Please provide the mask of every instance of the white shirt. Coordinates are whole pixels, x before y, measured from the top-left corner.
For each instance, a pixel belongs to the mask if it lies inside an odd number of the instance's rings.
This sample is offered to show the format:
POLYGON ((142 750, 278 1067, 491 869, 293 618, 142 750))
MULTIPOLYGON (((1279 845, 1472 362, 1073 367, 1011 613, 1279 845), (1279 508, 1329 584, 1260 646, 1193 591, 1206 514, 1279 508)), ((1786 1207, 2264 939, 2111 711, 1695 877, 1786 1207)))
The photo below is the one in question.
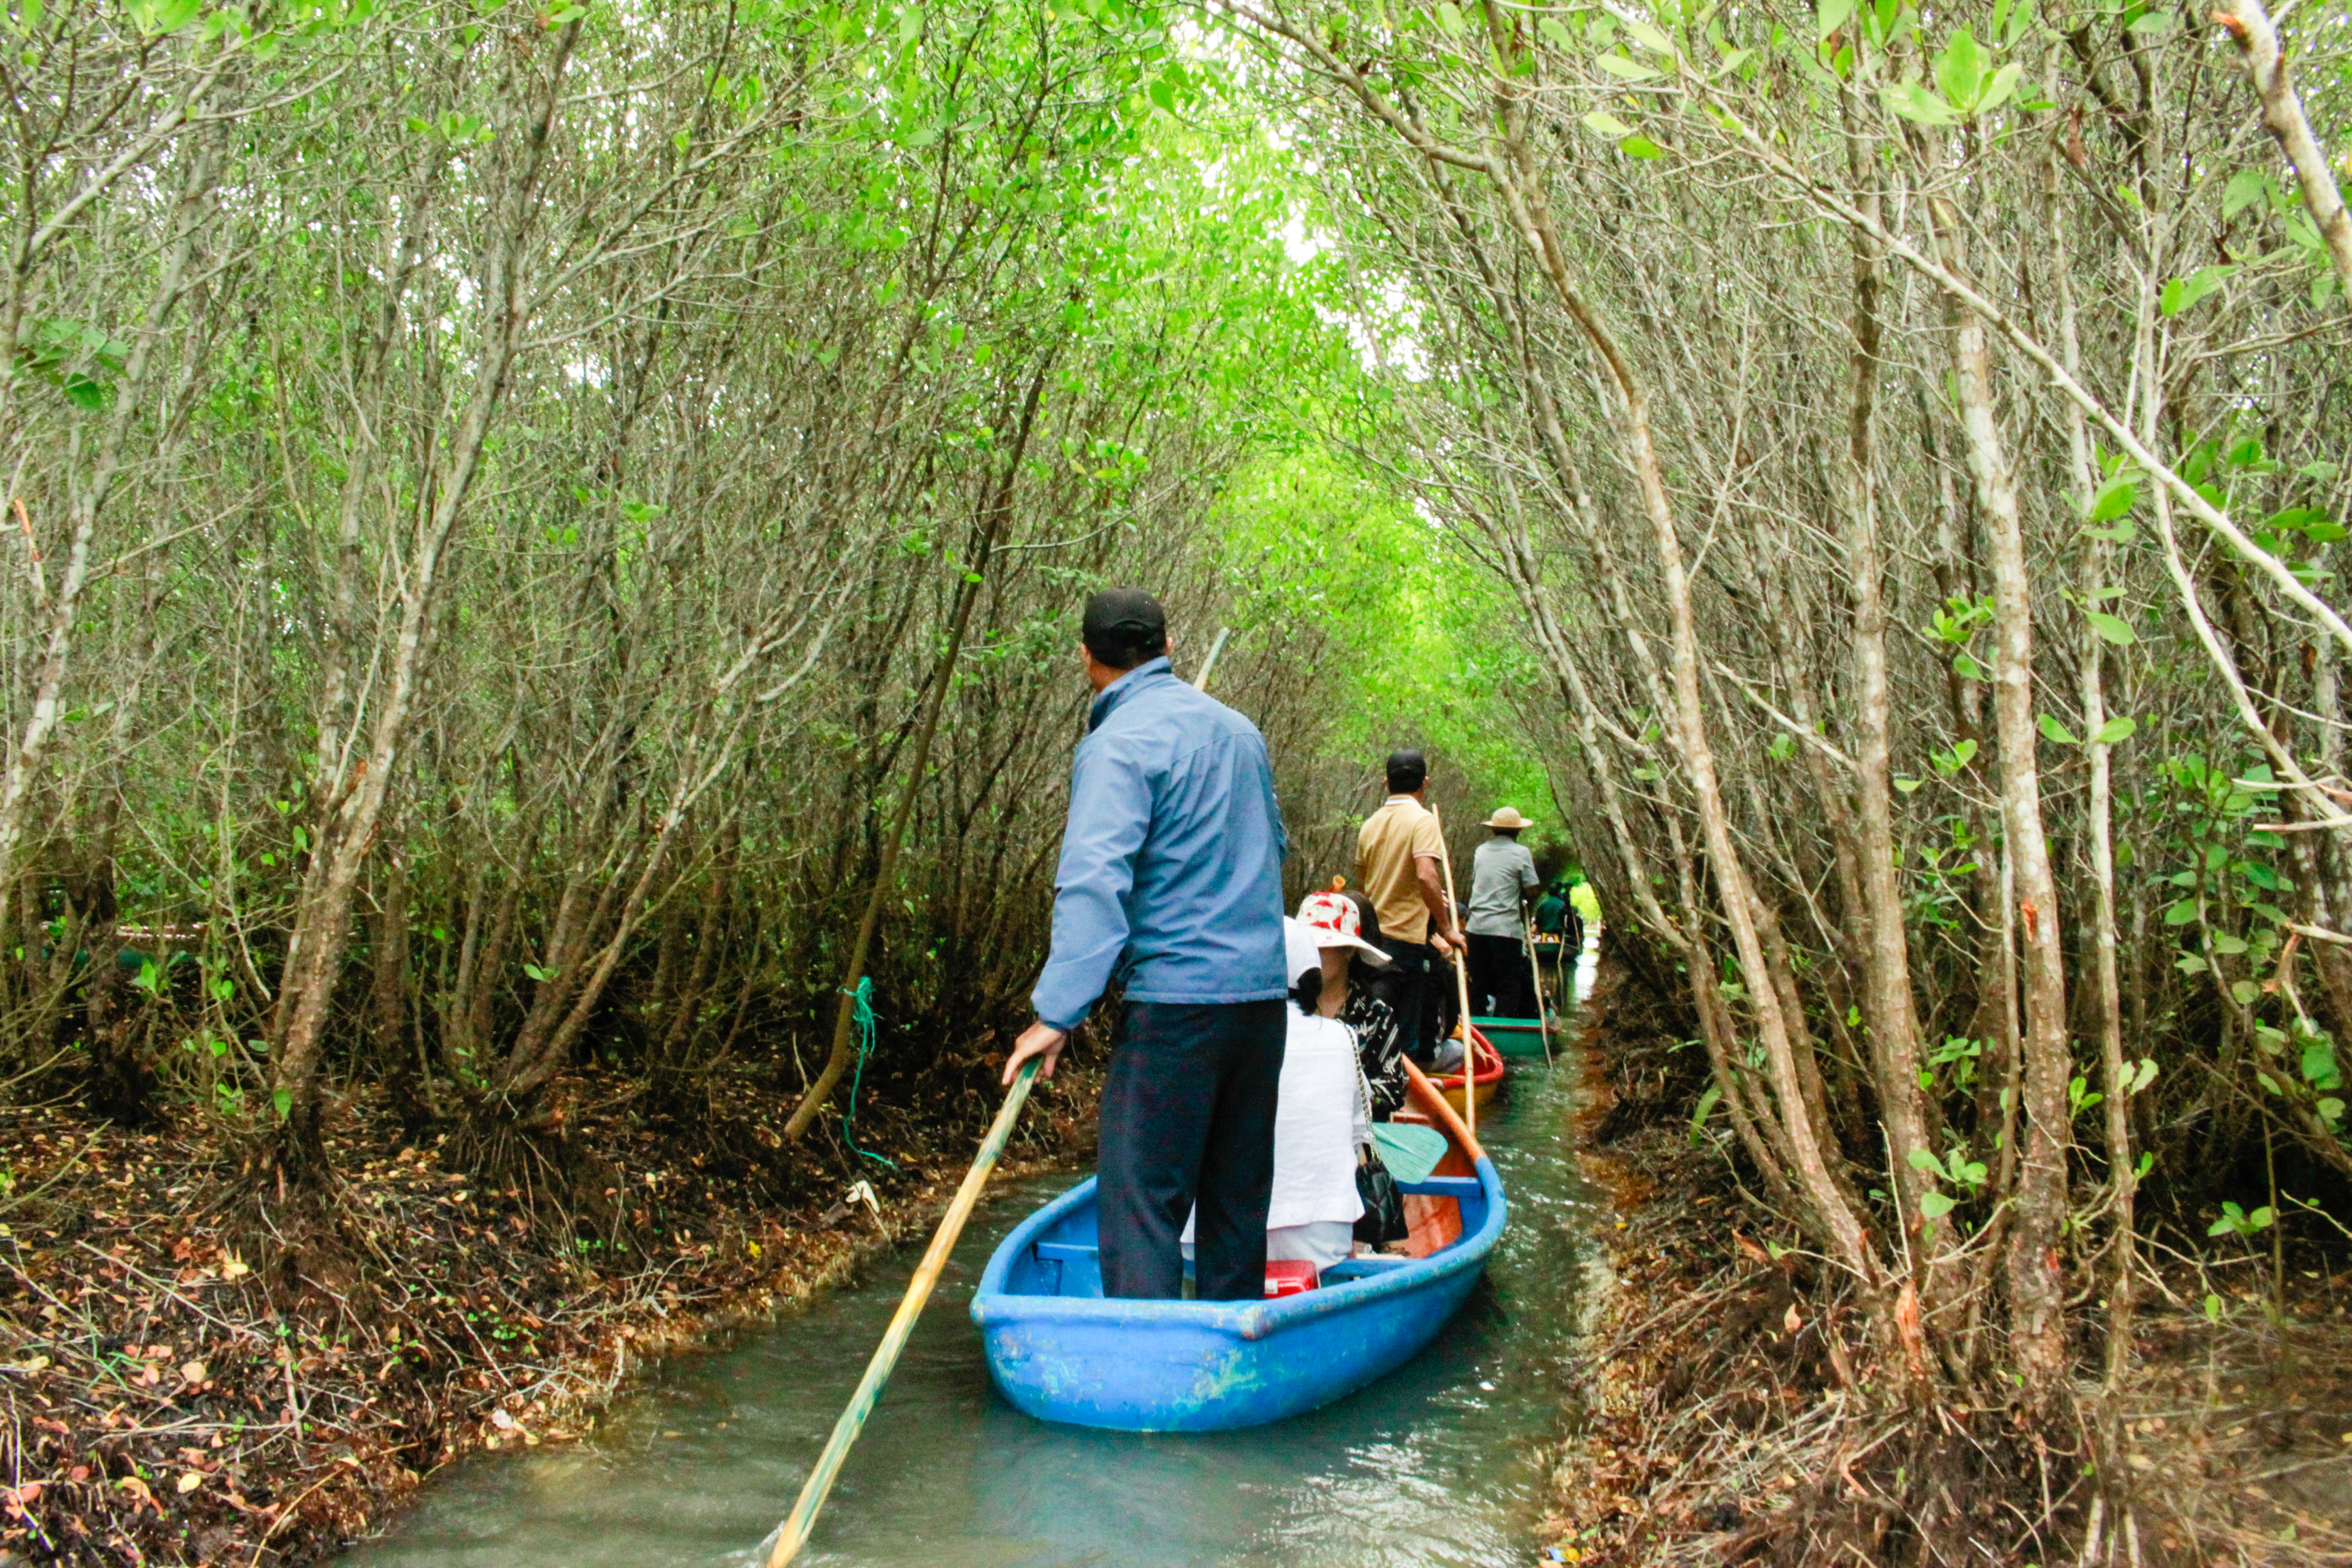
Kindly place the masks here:
MULTIPOLYGON (((1275 1166, 1267 1220, 1269 1230, 1321 1222, 1353 1223, 1363 1212, 1355 1180, 1358 1145, 1372 1140, 1358 1086, 1359 1068, 1354 1031, 1338 1020, 1302 1011, 1294 1000, 1285 1005, 1287 1025, 1275 1131, 1275 1166)), ((1286 966, 1292 979, 1309 969, 1319 969, 1319 949, 1308 929, 1294 919, 1285 917, 1286 966)), ((1192 1242, 1194 1226, 1189 1217, 1181 1239, 1192 1242)))
POLYGON ((1275 1137, 1275 1167, 1267 1220, 1269 1230, 1320 1221, 1354 1222, 1363 1211, 1355 1179, 1359 1138, 1370 1140, 1370 1126, 1361 1124, 1354 1032, 1337 1019, 1302 1013, 1294 1005, 1288 1008, 1289 1025, 1280 1083, 1275 1137))

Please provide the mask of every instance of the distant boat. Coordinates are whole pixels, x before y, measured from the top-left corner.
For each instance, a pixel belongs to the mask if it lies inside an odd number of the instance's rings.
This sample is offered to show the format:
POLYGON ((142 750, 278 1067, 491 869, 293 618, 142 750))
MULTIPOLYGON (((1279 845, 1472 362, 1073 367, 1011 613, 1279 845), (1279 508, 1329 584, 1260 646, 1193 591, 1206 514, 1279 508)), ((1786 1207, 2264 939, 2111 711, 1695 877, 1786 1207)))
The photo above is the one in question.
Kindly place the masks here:
POLYGON ((1485 1034, 1505 1058, 1542 1058, 1546 1054, 1544 1037, 1546 1022, 1535 1018, 1480 1017, 1473 1018, 1474 1027, 1485 1034))
POLYGON ((1323 1271, 1318 1289, 1260 1301, 1105 1300, 1100 1289, 1095 1181, 1090 1179, 1033 1214, 999 1246, 983 1272, 971 1307, 995 1385, 1016 1408, 1045 1421, 1132 1431, 1204 1432, 1259 1426, 1315 1409, 1360 1389, 1408 1361, 1433 1339, 1475 1284, 1507 1221, 1504 1191, 1493 1163, 1426 1077, 1408 1064, 1410 1103, 1398 1119, 1433 1125, 1450 1145, 1427 1180, 1401 1186, 1411 1234, 1408 1257, 1350 1258, 1323 1271))

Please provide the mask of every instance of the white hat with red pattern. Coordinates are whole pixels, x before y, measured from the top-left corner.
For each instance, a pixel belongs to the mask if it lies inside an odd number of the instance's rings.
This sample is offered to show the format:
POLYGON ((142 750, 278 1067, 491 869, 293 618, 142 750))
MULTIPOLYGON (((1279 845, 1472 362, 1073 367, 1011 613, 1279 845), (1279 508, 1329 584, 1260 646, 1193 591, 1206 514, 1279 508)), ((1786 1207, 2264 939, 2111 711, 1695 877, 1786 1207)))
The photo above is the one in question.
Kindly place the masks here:
POLYGON ((1356 949, 1368 955, 1372 963, 1386 965, 1391 956, 1362 937, 1360 915, 1354 902, 1337 890, 1309 893, 1301 903, 1296 919, 1305 927, 1318 947, 1345 946, 1356 949))

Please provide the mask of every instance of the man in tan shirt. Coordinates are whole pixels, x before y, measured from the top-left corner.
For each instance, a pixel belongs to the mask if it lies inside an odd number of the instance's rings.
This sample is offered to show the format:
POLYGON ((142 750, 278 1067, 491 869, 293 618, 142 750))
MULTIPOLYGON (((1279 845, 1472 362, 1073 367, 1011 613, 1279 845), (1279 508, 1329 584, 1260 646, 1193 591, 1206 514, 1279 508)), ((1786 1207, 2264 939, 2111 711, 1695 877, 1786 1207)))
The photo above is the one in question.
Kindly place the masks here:
POLYGON ((1442 868, 1439 821, 1426 807, 1427 761, 1419 751, 1399 751, 1386 760, 1389 797, 1359 831, 1357 881, 1373 906, 1381 928, 1373 938, 1393 962, 1370 980, 1374 994, 1388 1003, 1402 1026, 1408 1053, 1424 1067, 1436 1060, 1443 969, 1462 941, 1449 908, 1442 868))

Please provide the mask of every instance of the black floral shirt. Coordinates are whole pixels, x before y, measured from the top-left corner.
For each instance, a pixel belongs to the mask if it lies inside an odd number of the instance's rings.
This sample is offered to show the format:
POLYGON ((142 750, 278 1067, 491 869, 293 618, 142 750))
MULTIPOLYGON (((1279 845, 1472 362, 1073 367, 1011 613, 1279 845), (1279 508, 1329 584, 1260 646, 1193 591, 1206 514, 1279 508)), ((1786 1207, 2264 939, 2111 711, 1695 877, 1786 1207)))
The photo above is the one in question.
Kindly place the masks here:
POLYGON ((1355 1033, 1360 1065, 1370 1091, 1374 1121, 1388 1120, 1406 1103, 1406 1084, 1402 1035, 1391 1007, 1362 984, 1354 984, 1337 1016, 1355 1033))

